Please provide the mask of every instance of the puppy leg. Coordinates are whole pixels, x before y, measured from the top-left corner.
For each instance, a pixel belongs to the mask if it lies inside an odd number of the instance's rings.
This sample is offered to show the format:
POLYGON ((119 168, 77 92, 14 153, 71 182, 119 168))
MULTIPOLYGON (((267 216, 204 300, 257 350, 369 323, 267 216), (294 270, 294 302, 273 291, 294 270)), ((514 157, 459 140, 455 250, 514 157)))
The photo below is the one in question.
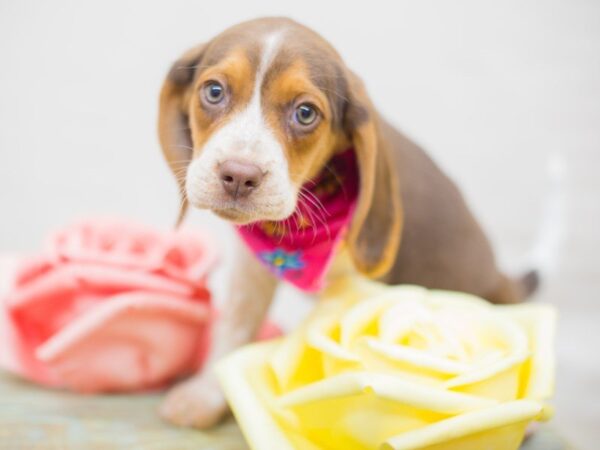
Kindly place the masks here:
POLYGON ((160 409, 161 416, 168 421, 179 426, 191 426, 199 428, 207 428, 217 423, 227 411, 227 405, 213 370, 213 364, 229 352, 253 340, 265 318, 277 285, 277 280, 244 246, 240 245, 232 276, 228 299, 221 310, 212 330, 212 347, 206 361, 204 369, 197 375, 178 385, 169 392, 160 409))

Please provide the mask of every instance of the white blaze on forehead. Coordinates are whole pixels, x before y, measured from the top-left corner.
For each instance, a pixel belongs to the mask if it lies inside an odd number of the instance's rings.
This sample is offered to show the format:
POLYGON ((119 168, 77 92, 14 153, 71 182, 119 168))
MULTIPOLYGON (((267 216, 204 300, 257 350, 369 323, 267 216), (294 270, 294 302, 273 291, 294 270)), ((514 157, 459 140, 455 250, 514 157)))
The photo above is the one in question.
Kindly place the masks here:
POLYGON ((261 55, 255 78, 255 82, 252 97, 248 106, 248 109, 256 109, 256 113, 261 113, 260 103, 261 105, 261 90, 265 75, 269 68, 277 53, 283 32, 271 33, 264 39, 262 49, 261 55))
POLYGON ((257 72, 255 86, 255 94, 258 89, 259 92, 266 73, 277 53, 283 32, 279 32, 268 35, 264 41, 261 58, 257 72))
MULTIPOLYGON (((276 32, 266 36, 262 43, 260 59, 256 72, 252 96, 246 107, 225 126, 219 134, 224 134, 226 139, 230 139, 234 141, 232 148, 224 149, 225 151, 238 149, 243 151, 237 153, 239 157, 251 156, 253 158, 257 157, 259 165, 261 157, 273 161, 277 161, 281 164, 284 163, 282 149, 276 143, 275 137, 265 121, 261 105, 261 91, 265 76, 278 51, 282 36, 282 32, 276 32), (260 154, 255 153, 260 149, 260 154)), ((269 164, 265 159, 264 163, 269 164)))
POLYGON ((251 162, 259 166, 266 176, 258 189, 253 193, 252 200, 259 215, 255 219, 278 219, 286 217, 294 211, 296 199, 295 188, 289 177, 287 161, 283 147, 276 137, 274 132, 265 119, 261 105, 261 92, 265 77, 277 54, 284 33, 279 31, 268 35, 262 41, 260 58, 256 71, 251 99, 244 109, 234 116, 208 139, 198 157, 189 165, 186 183, 189 200, 196 205, 210 205, 212 195, 220 195, 222 187, 217 175, 219 165, 226 160, 231 159, 251 162))
POLYGON ((220 153, 219 161, 223 161, 229 157, 243 158, 250 157, 260 165, 262 155, 264 165, 274 160, 281 160, 283 156, 272 132, 264 119, 261 104, 261 89, 266 74, 277 53, 283 32, 276 32, 266 36, 262 43, 260 59, 256 71, 251 99, 244 109, 236 115, 207 142, 204 153, 208 156, 214 149, 220 153), (230 155, 232 151, 236 155, 230 155))

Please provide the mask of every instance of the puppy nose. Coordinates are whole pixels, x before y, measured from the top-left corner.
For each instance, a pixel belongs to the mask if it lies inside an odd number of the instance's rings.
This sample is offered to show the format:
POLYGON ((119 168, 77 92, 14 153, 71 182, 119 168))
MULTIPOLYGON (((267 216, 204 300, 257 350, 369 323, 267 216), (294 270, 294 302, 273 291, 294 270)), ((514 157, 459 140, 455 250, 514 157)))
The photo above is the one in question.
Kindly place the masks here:
POLYGON ((225 191, 235 199, 248 196, 250 192, 259 186, 263 178, 263 173, 259 167, 252 163, 228 160, 219 165, 219 176, 225 191))

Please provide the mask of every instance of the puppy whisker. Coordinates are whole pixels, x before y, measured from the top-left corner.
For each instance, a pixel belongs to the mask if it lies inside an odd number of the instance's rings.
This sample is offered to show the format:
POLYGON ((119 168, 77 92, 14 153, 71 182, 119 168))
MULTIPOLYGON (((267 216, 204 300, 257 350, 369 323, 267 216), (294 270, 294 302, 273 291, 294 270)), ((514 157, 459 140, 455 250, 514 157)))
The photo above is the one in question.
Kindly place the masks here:
POLYGON ((312 192, 308 190, 304 189, 303 190, 305 194, 310 196, 318 205, 319 208, 325 213, 326 213, 328 217, 330 214, 326 209, 318 197, 312 192))
POLYGON ((321 223, 325 225, 328 231, 326 216, 330 215, 328 211, 324 207, 317 197, 309 191, 306 190, 302 191, 301 189, 300 193, 314 208, 316 213, 317 213, 321 223), (310 198, 309 196, 310 193, 310 198))
POLYGON ((313 232, 313 243, 316 239, 317 235, 317 229, 316 229, 314 217, 309 206, 308 206, 303 202, 305 197, 299 196, 299 207, 303 206, 309 218, 309 223, 313 232))
POLYGON ((313 194, 308 191, 304 190, 299 190, 299 200, 305 200, 309 204, 303 203, 311 219, 311 223, 315 232, 315 239, 316 237, 316 225, 314 221, 315 217, 313 213, 313 209, 315 210, 314 212, 317 213, 316 218, 324 227, 326 231, 328 236, 328 240, 331 240, 331 233, 326 219, 324 213, 329 214, 320 202, 318 204, 305 193, 313 194))

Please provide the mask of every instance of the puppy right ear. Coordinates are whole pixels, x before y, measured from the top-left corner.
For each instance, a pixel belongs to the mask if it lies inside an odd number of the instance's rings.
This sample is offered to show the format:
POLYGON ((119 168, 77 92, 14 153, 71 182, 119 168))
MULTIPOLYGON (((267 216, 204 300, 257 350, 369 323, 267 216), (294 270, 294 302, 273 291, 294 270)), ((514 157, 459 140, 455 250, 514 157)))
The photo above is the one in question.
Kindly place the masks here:
POLYGON ((349 87, 348 102, 345 120, 345 127, 352 140, 359 170, 360 187, 357 205, 347 238, 350 252, 356 267, 360 272, 371 278, 378 278, 383 276, 393 267, 400 245, 403 223, 403 210, 400 196, 399 180, 393 168, 393 162, 391 154, 391 144, 385 137, 381 130, 382 121, 372 103, 361 80, 349 71, 348 75, 349 87))
POLYGON ((197 68, 201 61, 205 47, 205 43, 189 50, 173 64, 164 82, 161 90, 159 107, 158 128, 159 138, 163 154, 178 183, 181 197, 181 205, 177 222, 178 226, 184 219, 188 204, 185 192, 185 176, 187 167, 191 161, 193 148, 188 114, 190 94, 197 68))

